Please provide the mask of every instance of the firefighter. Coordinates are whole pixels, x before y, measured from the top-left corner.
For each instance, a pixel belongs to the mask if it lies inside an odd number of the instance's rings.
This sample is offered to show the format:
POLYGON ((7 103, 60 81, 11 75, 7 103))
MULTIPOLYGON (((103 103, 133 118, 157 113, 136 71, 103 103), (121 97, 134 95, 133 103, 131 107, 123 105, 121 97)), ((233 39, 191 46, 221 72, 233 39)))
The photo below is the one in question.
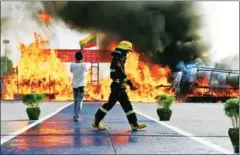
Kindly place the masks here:
POLYGON ((110 67, 110 76, 112 80, 111 86, 111 92, 107 103, 103 104, 97 111, 95 115, 95 117, 93 121, 92 126, 100 130, 105 130, 108 128, 100 122, 104 118, 108 111, 110 111, 116 103, 119 100, 120 104, 124 111, 127 117, 129 123, 133 131, 144 128, 148 125, 144 124, 138 124, 137 122, 137 118, 127 94, 125 90, 126 90, 125 84, 129 85, 131 90, 137 90, 137 89, 127 77, 125 73, 125 68, 124 66, 128 53, 132 51, 132 43, 127 41, 121 41, 114 51, 112 53, 113 58, 110 67))

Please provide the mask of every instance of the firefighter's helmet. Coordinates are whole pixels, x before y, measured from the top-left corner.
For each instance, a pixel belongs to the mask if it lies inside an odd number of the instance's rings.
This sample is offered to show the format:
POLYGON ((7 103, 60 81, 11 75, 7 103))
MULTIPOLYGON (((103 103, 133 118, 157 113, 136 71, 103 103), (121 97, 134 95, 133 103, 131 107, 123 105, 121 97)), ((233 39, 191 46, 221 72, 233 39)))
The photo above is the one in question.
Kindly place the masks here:
POLYGON ((121 49, 126 50, 132 51, 132 43, 128 41, 124 41, 126 40, 122 41, 118 44, 117 48, 121 49))

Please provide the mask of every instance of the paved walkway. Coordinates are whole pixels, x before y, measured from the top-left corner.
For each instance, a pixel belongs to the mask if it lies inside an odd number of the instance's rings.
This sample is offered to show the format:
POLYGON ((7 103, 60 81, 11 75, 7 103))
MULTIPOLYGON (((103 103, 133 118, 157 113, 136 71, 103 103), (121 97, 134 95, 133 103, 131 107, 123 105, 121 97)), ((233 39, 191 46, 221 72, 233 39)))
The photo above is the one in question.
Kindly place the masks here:
POLYGON ((46 117, 50 117, 52 115, 59 109, 60 109, 69 104, 73 102, 45 102, 42 104, 40 104, 41 112, 40 119, 37 123, 37 121, 30 121, 27 115, 26 110, 26 105, 25 105, 20 101, 1 101, 1 141, 3 137, 5 140, 6 138, 6 136, 9 135, 18 133, 18 131, 27 127, 32 124, 36 124, 46 117))
POLYGON ((120 106, 121 105, 116 105, 108 114, 103 121, 110 127, 107 131, 97 131, 90 126, 95 112, 100 105, 98 104, 85 104, 82 116, 82 121, 78 122, 72 121, 72 113, 73 105, 69 106, 53 116, 1 145, 1 154, 213 154, 226 153, 225 150, 210 146, 206 143, 184 135, 154 121, 137 113, 139 122, 146 122, 149 126, 144 130, 133 132, 131 131, 124 113, 120 106))

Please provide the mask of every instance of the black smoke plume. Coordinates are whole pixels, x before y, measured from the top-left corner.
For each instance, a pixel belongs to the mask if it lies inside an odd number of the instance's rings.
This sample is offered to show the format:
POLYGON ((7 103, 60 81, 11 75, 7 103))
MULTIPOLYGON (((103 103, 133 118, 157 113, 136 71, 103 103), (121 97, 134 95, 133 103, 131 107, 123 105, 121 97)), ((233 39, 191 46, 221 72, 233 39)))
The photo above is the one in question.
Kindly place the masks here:
POLYGON ((141 53, 141 57, 164 66, 166 65, 170 66, 173 70, 176 69, 176 64, 180 61, 191 62, 198 58, 205 60, 203 55, 206 50, 206 46, 201 41, 201 39, 197 33, 201 25, 200 18, 198 15, 194 6, 194 2, 152 2, 148 1, 142 2, 107 1, 103 2, 97 1, 68 1, 64 2, 43 2, 46 10, 53 16, 62 20, 72 28, 82 31, 99 31, 108 34, 100 44, 101 49, 106 49, 113 40, 118 41, 123 39, 132 41, 136 50, 141 53))

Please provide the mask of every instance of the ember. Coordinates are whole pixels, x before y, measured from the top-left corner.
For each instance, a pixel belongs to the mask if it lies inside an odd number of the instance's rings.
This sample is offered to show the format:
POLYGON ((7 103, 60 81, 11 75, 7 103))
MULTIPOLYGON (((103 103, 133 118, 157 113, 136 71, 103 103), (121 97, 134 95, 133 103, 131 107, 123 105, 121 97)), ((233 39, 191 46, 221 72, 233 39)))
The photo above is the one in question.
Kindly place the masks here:
POLYGON ((46 25, 50 24, 51 18, 51 16, 49 14, 42 11, 39 11, 39 17, 41 22, 46 23, 46 25))

